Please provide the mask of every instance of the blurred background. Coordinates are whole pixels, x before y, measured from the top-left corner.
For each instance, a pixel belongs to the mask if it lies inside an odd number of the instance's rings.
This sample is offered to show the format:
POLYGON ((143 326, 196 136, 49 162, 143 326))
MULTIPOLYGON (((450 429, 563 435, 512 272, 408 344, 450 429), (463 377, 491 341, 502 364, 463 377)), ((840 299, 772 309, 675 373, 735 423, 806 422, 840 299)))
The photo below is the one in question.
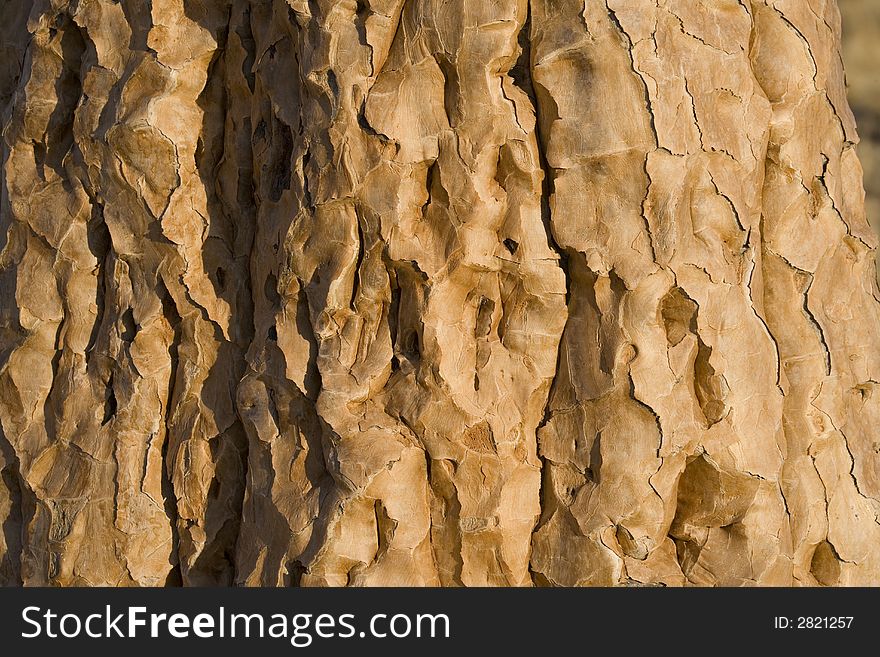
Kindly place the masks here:
POLYGON ((866 201, 868 218, 875 230, 880 232, 880 0, 838 0, 842 21, 842 32, 843 56, 847 82, 849 102, 856 118, 860 142, 857 148, 864 171, 864 183, 867 195, 866 201))

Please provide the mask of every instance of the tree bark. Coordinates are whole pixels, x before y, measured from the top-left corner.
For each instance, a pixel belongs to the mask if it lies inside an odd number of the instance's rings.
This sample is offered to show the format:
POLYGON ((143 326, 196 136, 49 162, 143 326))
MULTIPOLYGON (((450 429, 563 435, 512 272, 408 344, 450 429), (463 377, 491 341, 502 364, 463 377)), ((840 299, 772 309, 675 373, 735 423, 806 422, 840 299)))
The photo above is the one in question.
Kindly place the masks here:
POLYGON ((838 10, 830 0, 15 0, 0 6, 0 106, 3 110, 0 389, 0 581, 28 585, 880 585, 880 303, 873 273, 876 240, 866 221, 855 126, 845 96, 838 10))

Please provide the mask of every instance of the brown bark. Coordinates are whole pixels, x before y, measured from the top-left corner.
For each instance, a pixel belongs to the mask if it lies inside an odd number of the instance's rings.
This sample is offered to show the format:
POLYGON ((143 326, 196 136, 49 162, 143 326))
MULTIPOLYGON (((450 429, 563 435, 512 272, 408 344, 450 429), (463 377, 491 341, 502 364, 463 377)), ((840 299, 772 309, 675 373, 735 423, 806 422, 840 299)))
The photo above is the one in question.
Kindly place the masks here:
POLYGON ((873 272, 876 241, 866 222, 855 126, 845 98, 837 7, 831 0, 215 0, 13 0, 0 6, 0 102, 3 107, 0 400, 0 579, 7 584, 110 585, 215 584, 276 585, 791 585, 880 584, 880 445, 876 436, 880 412, 880 306, 873 272))

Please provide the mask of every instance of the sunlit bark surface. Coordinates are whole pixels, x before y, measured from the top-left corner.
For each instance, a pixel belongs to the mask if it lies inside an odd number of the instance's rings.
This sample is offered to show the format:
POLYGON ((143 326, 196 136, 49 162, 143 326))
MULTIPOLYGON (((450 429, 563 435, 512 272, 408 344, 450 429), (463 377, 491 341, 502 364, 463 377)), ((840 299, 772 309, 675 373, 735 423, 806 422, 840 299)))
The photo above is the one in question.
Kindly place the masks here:
POLYGON ((874 277, 875 238, 866 222, 855 126, 845 98, 838 10, 831 0, 9 0, 0 4, 0 107, 3 127, 0 214, 0 582, 13 585, 880 585, 880 305, 874 277))

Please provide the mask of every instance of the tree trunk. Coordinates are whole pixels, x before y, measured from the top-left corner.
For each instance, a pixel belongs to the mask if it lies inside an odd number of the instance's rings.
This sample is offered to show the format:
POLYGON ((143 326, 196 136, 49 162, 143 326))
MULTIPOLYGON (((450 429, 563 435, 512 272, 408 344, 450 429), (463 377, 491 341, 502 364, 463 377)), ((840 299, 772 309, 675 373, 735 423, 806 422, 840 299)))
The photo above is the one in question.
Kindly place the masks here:
POLYGON ((828 0, 478 0, 9 0, 0 7, 0 105, 3 109, 0 400, 0 520, 0 580, 8 584, 55 585, 817 585, 880 585, 880 304, 873 274, 876 239, 866 223, 854 122, 845 98, 838 10, 828 0))

